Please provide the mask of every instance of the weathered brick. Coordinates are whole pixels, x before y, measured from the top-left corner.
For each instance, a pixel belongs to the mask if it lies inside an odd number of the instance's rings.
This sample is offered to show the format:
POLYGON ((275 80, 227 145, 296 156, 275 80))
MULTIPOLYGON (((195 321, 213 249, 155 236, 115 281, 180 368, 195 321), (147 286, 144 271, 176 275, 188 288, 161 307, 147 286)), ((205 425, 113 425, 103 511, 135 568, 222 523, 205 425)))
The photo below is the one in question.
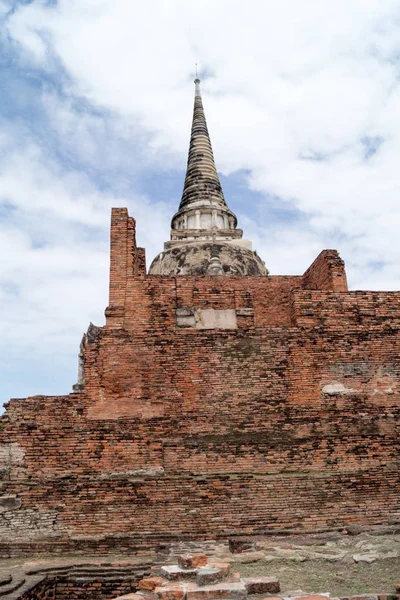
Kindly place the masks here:
POLYGON ((207 556, 202 553, 193 553, 191 554, 187 554, 178 556, 178 565, 183 569, 191 569, 207 565, 207 556))
POLYGON ((186 569, 182 568, 177 565, 168 565, 161 568, 161 575, 167 579, 173 581, 182 580, 180 579, 186 580, 195 579, 198 573, 198 569, 192 569, 194 568, 186 569))
POLYGON ((203 567, 199 568, 196 579, 196 581, 199 586, 203 586, 221 581, 224 576, 222 570, 217 567, 203 567))
POLYGON ((143 590, 151 591, 160 586, 164 583, 165 580, 161 577, 149 577, 151 578, 146 578, 139 581, 139 588, 143 590))
POLYGON ((400 292, 347 291, 343 264, 335 251, 323 251, 304 276, 243 277, 239 276, 147 276, 144 272, 144 254, 135 244, 135 223, 124 209, 115 209, 112 214, 110 296, 105 325, 87 338, 84 355, 84 390, 56 398, 39 396, 9 402, 0 421, 0 465, 6 482, 0 507, 10 507, 0 525, 0 557, 26 553, 131 552, 140 547, 153 547, 177 540, 252 536, 261 532, 306 531, 388 525, 398 512, 398 426, 400 411, 400 292), (177 311, 236 311, 237 329, 199 329, 177 327, 177 311))
POLYGON ((159 600, 185 600, 185 589, 182 585, 178 585, 175 587, 167 587, 169 586, 164 587, 156 588, 155 592, 159 600))
POLYGON ((247 594, 246 589, 243 582, 223 582, 212 585, 194 588, 194 587, 187 589, 186 594, 186 599, 189 600, 241 600, 245 598, 247 594))
POLYGON ((280 583, 278 579, 274 577, 255 577, 243 578, 248 594, 254 594, 269 593, 271 594, 280 592, 280 583))
POLYGON ((209 566, 219 568, 222 573, 223 576, 227 576, 229 575, 231 570, 231 566, 230 563, 214 562, 210 563, 209 562, 209 566))

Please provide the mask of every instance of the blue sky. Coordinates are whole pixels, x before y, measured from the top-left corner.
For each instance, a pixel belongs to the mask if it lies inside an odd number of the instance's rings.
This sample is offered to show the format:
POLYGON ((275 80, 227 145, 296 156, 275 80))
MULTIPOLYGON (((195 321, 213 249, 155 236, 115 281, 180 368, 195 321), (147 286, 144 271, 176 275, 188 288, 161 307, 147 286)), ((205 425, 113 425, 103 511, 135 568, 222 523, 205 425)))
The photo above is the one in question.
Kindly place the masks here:
POLYGON ((78 343, 89 322, 102 325, 107 304, 109 215, 111 206, 126 206, 137 220, 138 240, 147 250, 148 266, 169 236, 169 220, 179 204, 185 169, 192 109, 194 63, 199 63, 205 109, 226 200, 272 274, 301 274, 323 248, 337 248, 346 262, 351 289, 399 289, 400 253, 399 231, 400 147, 400 0, 323 0, 266 2, 262 0, 203 0, 201 7, 181 0, 138 2, 134 0, 65 0, 41 1, 0 0, 0 305, 2 312, 0 359, 0 401, 28 395, 68 393, 76 379, 78 343))

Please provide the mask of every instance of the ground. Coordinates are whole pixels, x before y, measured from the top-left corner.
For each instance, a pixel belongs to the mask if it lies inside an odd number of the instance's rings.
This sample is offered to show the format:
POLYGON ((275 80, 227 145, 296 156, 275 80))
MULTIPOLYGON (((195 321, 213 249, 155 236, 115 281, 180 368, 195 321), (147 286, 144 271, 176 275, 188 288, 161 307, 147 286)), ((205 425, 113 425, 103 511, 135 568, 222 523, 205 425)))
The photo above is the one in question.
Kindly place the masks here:
POLYGON ((280 581, 282 590, 287 592, 300 589, 311 592, 329 592, 332 597, 339 597, 369 593, 376 593, 381 592, 394 593, 394 585, 400 581, 400 559, 389 559, 371 564, 361 563, 350 564, 341 562, 334 564, 325 561, 311 560, 301 563, 296 563, 285 561, 279 561, 272 567, 268 567, 254 564, 248 565, 235 565, 243 577, 265 574, 277 576, 280 581))
POLYGON ((283 594, 296 590, 308 592, 330 593, 332 598, 371 593, 395 594, 395 586, 400 584, 400 531, 385 535, 374 535, 365 533, 353 536, 340 533, 323 534, 311 536, 271 537, 256 540, 251 548, 238 554, 231 554, 227 544, 211 541, 201 544, 185 542, 156 553, 143 552, 137 555, 76 556, 50 557, 45 556, 4 560, 0 561, 0 578, 12 573, 15 581, 18 574, 66 565, 101 565, 110 564, 117 565, 166 564, 176 562, 176 556, 184 552, 202 549, 208 554, 209 561, 230 562, 233 571, 237 571, 244 577, 263 575, 279 577, 283 594))
POLYGON ((367 535, 350 536, 338 534, 326 537, 322 536, 282 538, 277 538, 258 543, 257 550, 236 555, 231 567, 243 576, 274 575, 280 579, 282 590, 286 592, 299 589, 309 592, 329 592, 332 597, 371 593, 395 593, 395 584, 400 584, 400 535, 396 534, 381 536, 367 535))

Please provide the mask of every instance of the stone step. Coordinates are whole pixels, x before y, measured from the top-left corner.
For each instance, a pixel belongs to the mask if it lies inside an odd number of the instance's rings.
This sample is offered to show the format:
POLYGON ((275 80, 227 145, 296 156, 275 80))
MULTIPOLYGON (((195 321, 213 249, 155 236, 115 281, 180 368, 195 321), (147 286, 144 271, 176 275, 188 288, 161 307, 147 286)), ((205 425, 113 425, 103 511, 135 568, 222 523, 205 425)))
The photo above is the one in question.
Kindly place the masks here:
POLYGON ((89 564, 90 563, 80 565, 68 564, 63 564, 58 566, 56 565, 51 565, 47 566, 38 564, 30 563, 30 565, 26 567, 26 574, 29 575, 43 574, 70 570, 74 568, 86 567, 87 568, 93 568, 93 565, 89 564))
MULTIPOLYGON (((15 589, 2 596, 2 600, 19 600, 24 594, 28 593, 39 583, 44 580, 42 576, 32 576, 25 581, 22 586, 19 586, 15 589)), ((14 573, 14 579, 17 579, 16 575, 14 573)))
POLYGON ((230 563, 218 562, 214 562, 210 563, 206 566, 213 567, 215 567, 220 568, 224 576, 229 576, 231 571, 231 567, 230 563))
POLYGON ((17 590, 21 587, 22 587, 25 582, 25 578, 21 576, 16 579, 12 579, 10 583, 8 584, 3 585, 0 589, 0 597, 5 596, 17 590))
POLYGON ((92 573, 101 572, 126 573, 134 572, 136 575, 141 572, 145 573, 147 566, 150 568, 150 565, 135 565, 119 565, 113 566, 110 564, 100 564, 96 565, 90 564, 81 564, 77 565, 71 564, 66 565, 42 567, 38 566, 29 568, 25 571, 29 575, 65 572, 88 572, 92 573))
POLYGON ((186 600, 186 591, 188 585, 196 585, 192 583, 184 584, 185 583, 178 584, 174 584, 170 583, 159 587, 154 590, 154 595, 157 600, 186 600))
POLYGON ((207 556, 203 553, 188 553, 183 555, 178 556, 178 564, 180 568, 185 569, 191 569, 206 566, 208 561, 207 560, 207 556))
POLYGON ((242 600, 246 598, 247 592, 245 585, 241 580, 237 582, 221 582, 216 584, 203 586, 199 586, 196 584, 187 584, 186 591, 186 600, 242 600))
POLYGON ((113 577, 118 577, 122 579, 134 578, 136 579, 141 577, 145 574, 132 571, 105 570, 86 570, 64 569, 63 570, 59 569, 60 570, 48 570, 44 573, 39 572, 35 574, 51 577, 56 577, 60 578, 65 577, 90 577, 94 578, 113 577))
POLYGON ((224 599, 235 600, 241 600, 247 597, 247 591, 243 581, 229 583, 225 582, 206 586, 197 586, 187 590, 186 595, 186 600, 220 600, 224 599))
POLYGON ((142 600, 146 597, 141 594, 136 592, 134 592, 121 596, 119 596, 112 600, 142 600))
MULTIPOLYGON (((300 596, 294 596, 294 598, 300 598, 303 600, 325 600, 329 599, 329 594, 308 594, 304 593, 300 596)), ((367 600, 371 600, 374 598, 373 597, 369 595, 364 599, 367 600)), ((358 595, 357 599, 361 598, 358 595)), ((376 595, 376 600, 378 600, 377 596, 376 595)), ((283 598, 287 598, 285 595, 283 598)), ((291 595, 290 598, 292 598, 291 595)))
POLYGON ((73 576, 68 574, 68 580, 78 584, 95 582, 108 583, 112 583, 125 582, 134 579, 133 577, 125 576, 124 577, 118 576, 108 575, 99 577, 79 574, 73 576))
POLYGON ((253 577, 243 578, 243 581, 246 588, 248 594, 260 594, 265 593, 274 594, 280 592, 280 583, 278 579, 273 577, 267 577, 264 576, 260 577, 253 577))
POLYGON ((179 567, 178 565, 168 565, 161 567, 161 576, 171 581, 188 580, 192 579, 196 579, 198 571, 197 568, 188 569, 179 567))
POLYGON ((9 584, 12 582, 12 575, 10 574, 6 574, 8 575, 0 575, 0 588, 9 584))
POLYGON ((140 590, 147 591, 152 591, 156 588, 162 586, 162 585, 165 581, 165 579, 161 577, 157 576, 155 576, 151 577, 145 578, 139 581, 139 585, 138 586, 140 590))
POLYGON ((94 576, 92 577, 101 576, 99 577, 108 576, 115 576, 127 578, 131 577, 132 578, 142 577, 144 575, 143 571, 125 570, 114 569, 104 570, 86 570, 75 569, 67 571, 71 576, 79 575, 86 576, 94 576))
POLYGON ((215 567, 211 567, 208 566, 204 567, 199 567, 196 578, 196 582, 198 586, 203 586, 216 583, 221 581, 224 577, 224 574, 221 568, 215 567))

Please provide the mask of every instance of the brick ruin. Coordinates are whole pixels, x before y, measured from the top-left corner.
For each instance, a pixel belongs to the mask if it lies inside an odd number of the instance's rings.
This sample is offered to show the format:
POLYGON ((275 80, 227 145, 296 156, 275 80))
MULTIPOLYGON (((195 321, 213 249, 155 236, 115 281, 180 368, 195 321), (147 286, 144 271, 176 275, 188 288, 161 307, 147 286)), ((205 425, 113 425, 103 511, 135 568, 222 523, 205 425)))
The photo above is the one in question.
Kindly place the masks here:
MULTIPOLYGON (((199 230, 208 205, 197 197, 192 205, 186 196, 170 246, 156 262, 160 274, 147 273, 144 249, 136 247, 135 222, 124 208, 112 210, 111 231, 110 294, 105 327, 90 326, 80 348, 81 374, 72 394, 54 397, 37 396, 9 401, 1 418, 0 441, 1 488, 0 501, 0 555, 4 557, 43 552, 127 552, 177 540, 227 539, 247 535, 340 529, 352 525, 367 526, 399 523, 400 292, 348 291, 344 264, 335 250, 324 250, 302 276, 270 276, 247 244, 242 257, 234 217, 220 199, 216 213, 211 202, 210 222, 199 230), (200 274, 191 272, 197 244, 204 269, 200 274), (172 266, 174 243, 179 245, 179 260, 172 266), (190 245, 189 258, 182 257, 182 244, 190 245), (171 274, 160 273, 168 263, 171 274), (234 275, 231 269, 250 269, 234 275), (187 271, 176 273, 180 263, 187 271)), ((201 189, 209 195, 211 186, 206 182, 201 189)))
POLYGON ((258 534, 287 530, 317 530, 343 527, 350 524, 386 524, 399 521, 399 398, 400 292, 347 292, 344 265, 335 251, 324 251, 303 276, 146 276, 143 250, 135 247, 135 223, 124 208, 112 210, 110 298, 105 327, 90 328, 85 341, 82 391, 59 397, 35 397, 10 401, 2 418, 0 454, 2 475, 0 550, 3 556, 19 552, 58 550, 124 548, 155 544, 163 540, 258 534))

